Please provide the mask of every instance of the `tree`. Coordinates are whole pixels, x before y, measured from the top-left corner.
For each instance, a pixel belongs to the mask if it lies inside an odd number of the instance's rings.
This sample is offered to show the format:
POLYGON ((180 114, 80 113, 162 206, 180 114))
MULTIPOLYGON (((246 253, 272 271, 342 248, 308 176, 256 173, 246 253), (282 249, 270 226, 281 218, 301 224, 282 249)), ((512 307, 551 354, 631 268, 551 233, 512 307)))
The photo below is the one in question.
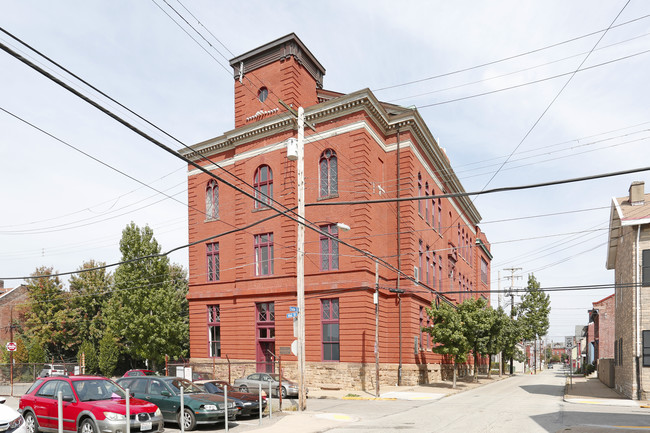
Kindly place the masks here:
POLYGON ((107 377, 111 377, 115 372, 119 358, 119 352, 115 335, 109 330, 104 332, 99 344, 99 350, 98 367, 101 374, 107 377))
POLYGON ((86 374, 96 374, 100 373, 99 363, 99 359, 96 347, 97 346, 89 341, 84 341, 80 346, 79 351, 77 357, 77 361, 80 367, 84 363, 85 367, 84 372, 86 374), (82 354, 83 356, 83 363, 82 362, 82 354))
POLYGON ((163 362, 165 354, 173 356, 180 356, 187 345, 189 330, 187 299, 187 281, 183 270, 175 265, 170 265, 167 256, 160 256, 160 247, 153 235, 153 231, 147 226, 141 229, 132 222, 123 230, 120 246, 123 263, 116 270, 114 276, 114 288, 105 312, 105 322, 108 330, 115 335, 123 352, 132 359, 150 361, 150 365, 155 371, 156 365, 163 362))
MULTIPOLYGON (((528 284, 526 289, 526 293, 517 309, 518 319, 521 323, 522 333, 525 340, 536 340, 541 336, 546 335, 549 327, 550 303, 550 296, 540 290, 540 284, 536 279, 534 275, 530 274, 528 278, 528 284)), ((535 344, 535 359, 537 360, 537 344, 535 344)), ((535 363, 535 371, 537 366, 537 361, 535 363)))
POLYGON ((522 353, 521 350, 517 349, 517 345, 522 339, 521 327, 518 321, 510 316, 506 315, 507 319, 504 322, 502 333, 503 344, 502 349, 504 360, 516 360, 520 361, 522 353))
POLYGON ((459 313, 463 327, 463 332, 468 343, 474 355, 474 381, 478 381, 478 365, 480 356, 488 354, 488 345, 490 338, 490 332, 492 316, 487 306, 487 301, 483 297, 476 299, 472 298, 466 300, 457 307, 458 315, 459 313))
MULTIPOLYGON (((508 342, 507 338, 507 327, 511 319, 500 306, 498 309, 488 308, 489 320, 490 326, 488 332, 488 340, 486 346, 489 359, 488 378, 491 378, 492 356, 504 351, 508 342)), ((499 366, 500 371, 503 371, 502 361, 499 366)))
MULTIPOLYGON (((112 275, 104 269, 95 269, 90 271, 81 272, 70 277, 69 284, 70 300, 69 307, 74 315, 77 319, 75 323, 76 333, 80 341, 89 342, 93 345, 97 345, 101 337, 104 326, 102 322, 102 311, 108 298, 109 291, 112 287, 112 275)), ((106 263, 90 260, 82 265, 78 271, 102 267, 106 263)))
POLYGON ((78 343, 74 328, 75 319, 67 305, 69 298, 68 293, 64 291, 61 283, 58 277, 52 276, 53 272, 52 268, 39 267, 31 276, 26 286, 28 294, 28 305, 25 316, 26 322, 23 331, 23 336, 28 340, 28 344, 40 344, 44 349, 48 356, 56 358, 63 358, 74 354, 73 350, 78 343))
POLYGON ((426 308, 427 314, 432 318, 432 325, 429 327, 424 327, 421 329, 432 337, 434 343, 433 352, 448 356, 453 360, 453 388, 456 388, 457 370, 457 364, 466 362, 469 351, 471 347, 466 337, 461 315, 455 307, 445 303, 437 306, 432 303, 432 306, 426 308))

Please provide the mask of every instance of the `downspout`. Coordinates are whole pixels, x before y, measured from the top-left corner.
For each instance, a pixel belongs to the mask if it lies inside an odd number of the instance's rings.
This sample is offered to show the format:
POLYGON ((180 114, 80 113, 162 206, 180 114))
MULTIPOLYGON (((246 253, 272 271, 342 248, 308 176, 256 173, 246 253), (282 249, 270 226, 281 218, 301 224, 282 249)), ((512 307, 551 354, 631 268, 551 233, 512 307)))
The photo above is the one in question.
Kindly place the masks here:
POLYGON ((635 344, 635 362, 637 385, 637 399, 641 399, 642 394, 641 383, 640 357, 641 351, 640 330, 641 326, 640 319, 641 312, 640 305, 640 285, 641 287, 640 270, 641 263, 640 256, 640 238, 641 226, 640 223, 637 227, 636 252, 635 280, 635 311, 636 321, 635 344))
POLYGON ((399 128, 397 128, 396 141, 396 164, 397 186, 397 210, 396 214, 397 224, 397 273, 396 288, 398 293, 399 325, 399 333, 398 350, 399 354, 398 377, 397 385, 401 387, 402 371, 402 333, 401 310, 400 282, 401 264, 401 221, 400 208, 401 208, 399 199, 400 197, 400 133, 399 128))

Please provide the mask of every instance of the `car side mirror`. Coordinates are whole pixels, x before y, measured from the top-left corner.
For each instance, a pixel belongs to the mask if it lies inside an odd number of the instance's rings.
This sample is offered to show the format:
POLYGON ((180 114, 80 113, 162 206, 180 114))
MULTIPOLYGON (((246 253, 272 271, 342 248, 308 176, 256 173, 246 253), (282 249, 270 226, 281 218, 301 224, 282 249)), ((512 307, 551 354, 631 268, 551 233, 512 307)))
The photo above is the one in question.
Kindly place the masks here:
POLYGON ((172 394, 168 391, 161 391, 161 395, 166 397, 170 397, 171 395, 172 394))
POLYGON ((0 404, 4 404, 6 402, 6 398, 2 397, 0 397, 0 404))
POLYGON ((70 395, 66 395, 62 396, 62 401, 69 402, 70 402, 74 401, 74 397, 70 395))

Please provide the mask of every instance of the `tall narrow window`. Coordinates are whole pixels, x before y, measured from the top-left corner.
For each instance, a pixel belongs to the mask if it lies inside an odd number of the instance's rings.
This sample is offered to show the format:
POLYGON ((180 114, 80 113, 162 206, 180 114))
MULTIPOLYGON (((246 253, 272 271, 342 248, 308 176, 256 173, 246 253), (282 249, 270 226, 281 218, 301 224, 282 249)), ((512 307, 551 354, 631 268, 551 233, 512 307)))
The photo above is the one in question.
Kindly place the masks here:
POLYGON ((220 277, 219 274, 220 263, 219 258, 219 243, 206 243, 207 267, 207 281, 218 281, 220 277))
POLYGON ((322 302, 322 313, 321 317, 322 329, 322 345, 323 361, 340 361, 339 320, 339 299, 324 299, 322 302))
MULTIPOLYGON (((435 198, 431 200, 431 225, 434 230, 436 230, 436 200, 435 198)), ((433 189, 432 188, 431 194, 435 196, 435 193, 433 189)))
POLYGON ((271 202, 273 195, 273 182, 272 171, 268 165, 261 165, 256 169, 254 177, 255 203, 255 208, 264 208, 271 204, 271 202))
POLYGON ((442 292, 443 288, 443 266, 442 257, 443 256, 439 255, 438 260, 438 290, 442 292))
POLYGON ((432 281, 431 288, 434 290, 437 282, 436 273, 436 256, 435 252, 433 252, 432 257, 431 267, 432 275, 432 281))
POLYGON ((424 276, 423 275, 423 253, 423 243, 421 239, 419 242, 419 253, 418 272, 418 276, 417 281, 422 281, 424 276))
POLYGON ((481 258, 481 280, 484 284, 488 284, 488 264, 486 260, 482 257, 481 258))
POLYGON ((320 235, 321 270, 339 270, 339 245, 337 240, 338 238, 338 227, 334 224, 320 226, 321 231, 329 234, 336 239, 333 239, 323 234, 320 235))
POLYGON ((267 233, 255 235, 254 240, 255 262, 255 270, 256 276, 271 275, 273 274, 273 233, 267 233))
POLYGON ((209 347, 210 357, 221 357, 220 327, 220 305, 208 305, 208 325, 209 343, 209 347))
POLYGON ((427 244, 426 249, 426 269, 425 273, 426 275, 425 282, 426 280, 426 285, 429 286, 430 282, 430 267, 431 263, 429 250, 429 246, 427 244))
POLYGON ((650 285, 650 250, 642 250, 642 286, 646 287, 650 285))
POLYGON ((206 195, 205 199, 206 205, 206 219, 210 220, 219 219, 219 191, 217 182, 214 179, 208 182, 206 189, 206 195))
MULTIPOLYGON (((420 173, 418 173, 418 198, 422 197, 422 178, 420 173)), ((418 200, 418 212, 421 216, 422 214, 422 201, 420 200, 418 200)))
POLYGON ((338 194, 338 182, 337 159, 336 153, 331 149, 326 149, 321 155, 319 162, 320 185, 319 192, 319 196, 321 198, 334 196, 338 194))
MULTIPOLYGON (((424 200, 425 213, 424 218, 426 223, 427 222, 428 224, 429 218, 429 211, 428 200, 424 200)), ((425 184, 425 196, 429 196, 429 186, 427 181, 425 184)))
POLYGON ((442 198, 439 198, 438 201, 438 230, 441 234, 442 232, 442 198))

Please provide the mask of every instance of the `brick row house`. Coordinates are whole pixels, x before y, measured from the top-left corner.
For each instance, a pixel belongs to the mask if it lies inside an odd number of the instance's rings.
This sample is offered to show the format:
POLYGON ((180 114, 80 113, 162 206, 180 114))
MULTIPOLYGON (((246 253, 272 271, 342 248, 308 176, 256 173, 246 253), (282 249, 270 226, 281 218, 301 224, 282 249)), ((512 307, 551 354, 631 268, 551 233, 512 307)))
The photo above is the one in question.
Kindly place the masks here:
POLYGON ((633 399, 647 400, 650 395, 650 194, 645 194, 644 182, 638 181, 631 184, 628 196, 612 198, 610 217, 608 251, 606 267, 615 271, 615 326, 613 348, 615 389, 626 396, 633 399))
POLYGON ((237 374, 278 369, 274 362, 281 354, 283 374, 296 378, 297 358, 287 350, 294 340, 294 321, 286 316, 296 304, 297 222, 277 211, 292 212, 297 206, 297 164, 288 158, 287 146, 296 136, 296 118, 279 101, 293 108, 304 107, 305 119, 316 131, 305 127, 304 156, 306 218, 309 226, 305 235, 305 310, 306 382, 311 386, 375 387, 375 314, 376 264, 374 256, 389 264, 378 266, 378 295, 380 382, 396 384, 401 365, 401 383, 414 384, 440 379, 443 358, 431 352, 432 341, 420 328, 430 324, 425 308, 439 302, 459 303, 471 297, 490 297, 490 245, 479 227, 480 215, 468 196, 444 198, 430 196, 465 192, 448 159, 416 109, 380 102, 368 88, 347 94, 322 89, 325 69, 294 33, 232 59, 235 102, 235 129, 195 145, 181 152, 216 175, 218 180, 190 166, 188 174, 189 242, 190 355, 193 363, 248 362, 237 374))
POLYGON ((604 358, 614 358, 614 349, 615 311, 615 306, 614 293, 598 301, 592 303, 593 308, 588 311, 589 316, 589 320, 587 340, 587 362, 597 365, 599 359, 604 358))

